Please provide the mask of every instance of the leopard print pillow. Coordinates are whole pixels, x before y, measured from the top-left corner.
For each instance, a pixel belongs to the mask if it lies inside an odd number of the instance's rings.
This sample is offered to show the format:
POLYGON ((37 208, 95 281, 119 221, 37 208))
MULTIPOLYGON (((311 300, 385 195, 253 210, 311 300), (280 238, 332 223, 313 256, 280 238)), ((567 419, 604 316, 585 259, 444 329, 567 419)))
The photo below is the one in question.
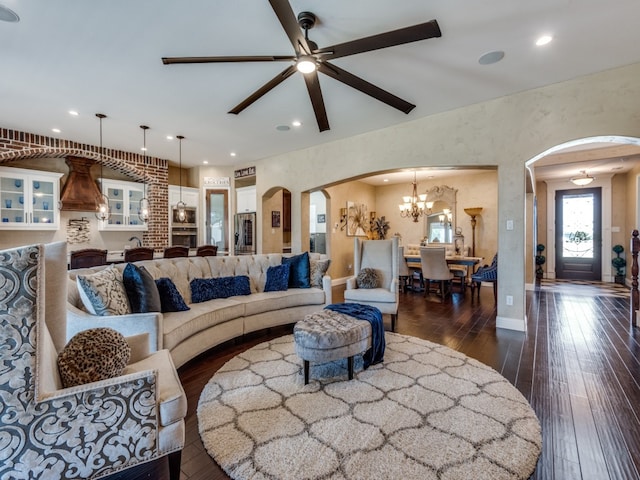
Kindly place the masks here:
POLYGON ((65 388, 119 376, 127 365, 131 355, 131 348, 122 334, 111 328, 95 328, 80 332, 74 336, 58 355, 58 367, 62 382, 65 388))

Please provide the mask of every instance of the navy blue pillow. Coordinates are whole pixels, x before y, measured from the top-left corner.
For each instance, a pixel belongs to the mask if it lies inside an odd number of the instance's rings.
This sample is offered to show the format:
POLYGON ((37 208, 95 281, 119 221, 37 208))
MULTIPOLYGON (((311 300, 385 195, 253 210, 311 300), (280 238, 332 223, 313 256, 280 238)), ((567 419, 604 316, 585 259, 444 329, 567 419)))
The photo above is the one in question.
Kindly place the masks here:
POLYGON ((267 271, 267 276, 264 290, 265 292, 278 291, 287 291, 290 271, 290 264, 282 264, 277 266, 270 266, 267 271))
POLYGON ((238 295, 248 295, 251 293, 250 288, 249 277, 245 276, 230 276, 228 277, 206 278, 195 278, 190 283, 192 299, 192 303, 198 303, 218 298, 226 298, 238 295))
POLYGON ((139 267, 129 262, 123 271, 123 282, 125 289, 131 308, 132 313, 160 312, 162 310, 161 299, 154 279, 144 266, 139 267))
POLYGON ((310 279, 310 264, 308 252, 301 253, 303 254, 290 257, 282 257, 282 264, 290 264, 290 270, 288 288, 311 288, 310 279))
POLYGON ((183 311, 190 310, 174 283, 169 277, 164 277, 155 280, 156 285, 159 293, 161 304, 161 313, 183 311))

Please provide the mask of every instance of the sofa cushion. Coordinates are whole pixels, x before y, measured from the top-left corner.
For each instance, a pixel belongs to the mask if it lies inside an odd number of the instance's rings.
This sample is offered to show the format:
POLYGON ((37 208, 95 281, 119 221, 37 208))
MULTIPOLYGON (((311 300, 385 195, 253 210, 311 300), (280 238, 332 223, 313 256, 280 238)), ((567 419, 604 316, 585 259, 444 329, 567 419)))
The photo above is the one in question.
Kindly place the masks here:
POLYGON ((358 288, 363 289, 371 289, 380 287, 380 275, 375 269, 371 268, 363 268, 361 270, 356 278, 356 284, 358 288))
POLYGON ((304 289, 289 289, 285 291, 257 293, 243 299, 245 310, 244 316, 246 317, 267 312, 274 312, 276 315, 279 310, 295 307, 313 305, 323 305, 325 301, 324 290, 314 288, 304 289))
POLYGON ((308 252, 305 252, 301 254, 289 257, 282 257, 282 264, 289 264, 291 268, 289 276, 289 288, 311 288, 310 279, 310 264, 308 252))
POLYGON ((77 276, 77 283, 80 296, 86 309, 92 314, 101 316, 110 315, 121 315, 131 313, 128 298, 122 280, 122 273, 116 268, 111 266, 92 274, 77 276))
POLYGON ((139 267, 129 262, 123 271, 123 282, 129 301, 132 313, 161 312, 161 301, 157 286, 153 278, 143 265, 139 267))
POLYGON ((287 290, 288 286, 290 271, 290 265, 286 264, 280 264, 282 265, 268 267, 264 292, 279 291, 287 290))
POLYGON ((199 303, 218 298, 228 298, 234 296, 251 294, 250 284, 248 276, 240 275, 242 276, 233 276, 213 278, 197 278, 190 281, 192 303, 199 303))
POLYGON ((321 288, 323 287, 322 282, 323 277, 326 273, 330 265, 331 260, 329 259, 320 260, 310 259, 310 281, 311 287, 321 288))
POLYGON ((122 334, 111 328, 95 328, 80 332, 73 337, 61 351, 58 356, 58 367, 63 386, 67 388, 74 386, 107 379, 121 375, 131 356, 131 348, 122 334))
POLYGON ((182 296, 171 279, 167 277, 163 277, 155 280, 161 300, 161 313, 170 312, 176 312, 189 310, 189 307, 186 305, 182 296))

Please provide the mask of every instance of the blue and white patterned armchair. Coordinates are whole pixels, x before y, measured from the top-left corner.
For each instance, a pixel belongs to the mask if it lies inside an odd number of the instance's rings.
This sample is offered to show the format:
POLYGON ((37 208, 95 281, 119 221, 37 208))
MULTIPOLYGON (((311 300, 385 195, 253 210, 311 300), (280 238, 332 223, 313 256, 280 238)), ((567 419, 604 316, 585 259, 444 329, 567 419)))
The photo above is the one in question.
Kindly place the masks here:
POLYGON ((148 340, 139 338, 132 344, 132 357, 122 376, 63 389, 57 366, 58 352, 64 347, 66 339, 66 243, 20 247, 0 252, 0 479, 97 479, 168 454, 171 479, 178 480, 180 473, 180 461, 185 433, 186 398, 168 351, 163 350, 148 354, 148 340))
POLYGON ((497 302, 497 280, 498 254, 496 253, 492 261, 491 265, 481 267, 473 274, 471 276, 472 301, 476 286, 478 289, 478 301, 480 296, 480 287, 483 282, 489 282, 493 284, 494 298, 497 302))

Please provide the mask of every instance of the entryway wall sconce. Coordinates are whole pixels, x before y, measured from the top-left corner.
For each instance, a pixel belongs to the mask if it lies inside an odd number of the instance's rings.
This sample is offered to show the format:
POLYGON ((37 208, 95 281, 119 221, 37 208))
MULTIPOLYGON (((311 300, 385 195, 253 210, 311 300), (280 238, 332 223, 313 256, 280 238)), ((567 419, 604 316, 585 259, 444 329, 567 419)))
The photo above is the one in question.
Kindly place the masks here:
POLYGON ((347 208, 342 207, 344 208, 340 208, 340 222, 341 226, 340 230, 342 231, 346 228, 347 224, 347 208))

